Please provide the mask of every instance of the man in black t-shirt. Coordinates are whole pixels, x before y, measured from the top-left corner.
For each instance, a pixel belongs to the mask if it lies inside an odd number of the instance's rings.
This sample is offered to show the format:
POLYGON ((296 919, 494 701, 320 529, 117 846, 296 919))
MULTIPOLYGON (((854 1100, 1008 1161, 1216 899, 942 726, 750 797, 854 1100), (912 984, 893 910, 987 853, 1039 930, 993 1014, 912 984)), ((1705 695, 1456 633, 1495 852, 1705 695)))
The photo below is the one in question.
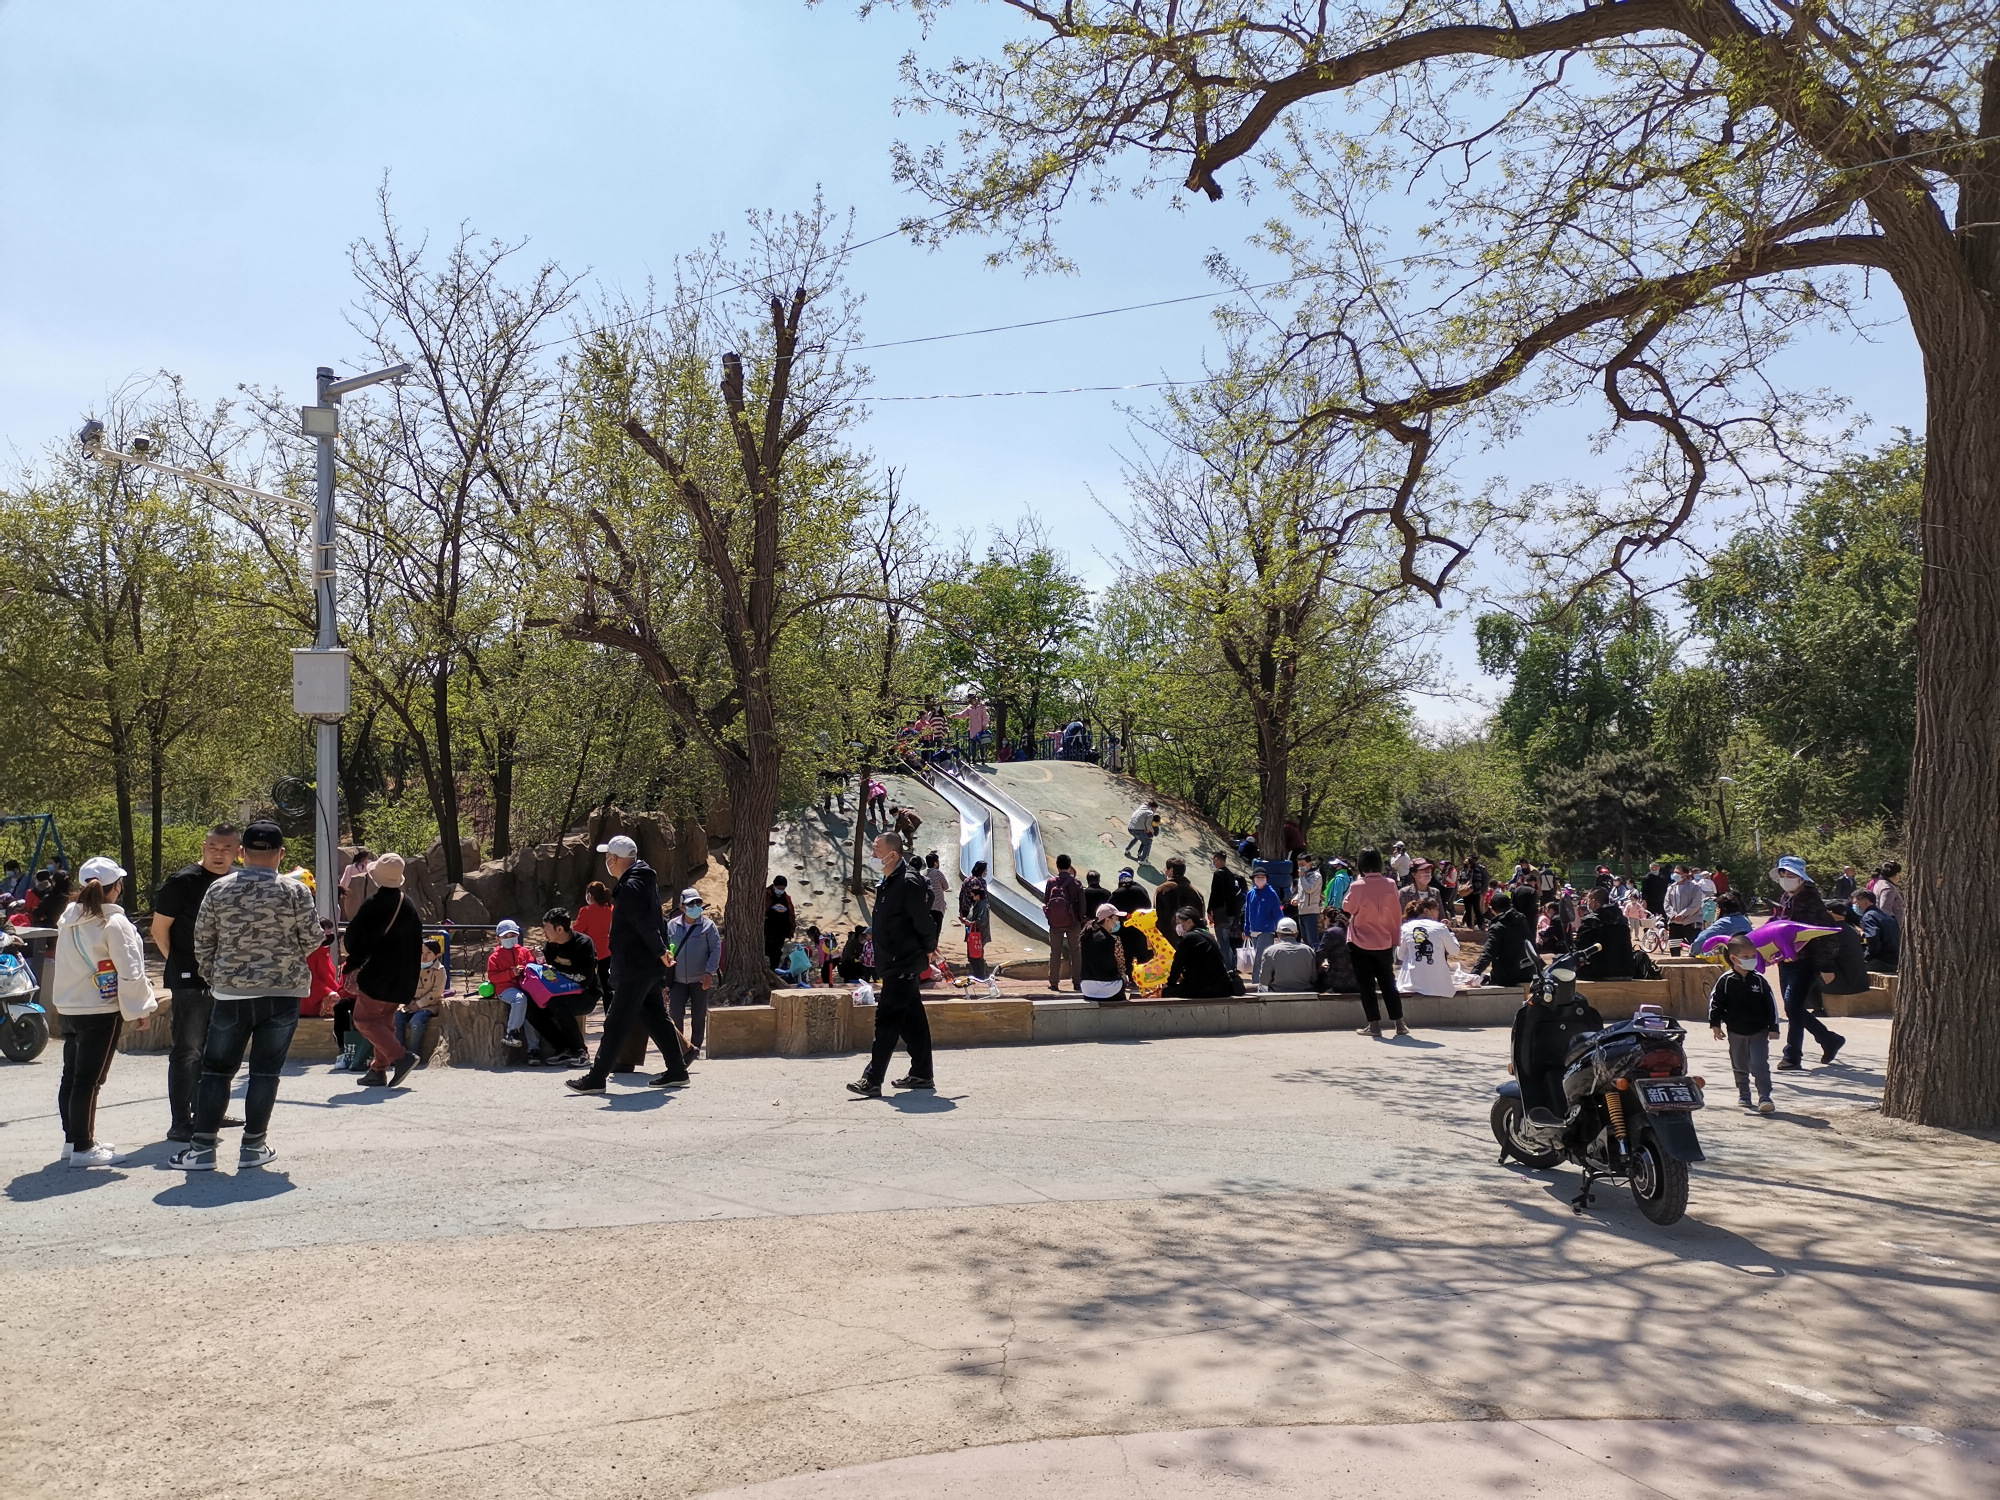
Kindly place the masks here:
MULTIPOLYGON (((202 858, 166 879, 155 894, 150 935, 165 959, 164 980, 172 995, 168 1096, 170 1108, 169 1141, 192 1142, 194 1103, 214 1000, 206 980, 198 970, 193 945, 195 919, 208 888, 233 868, 241 848, 241 834, 234 825, 219 824, 204 839, 202 858)), ((223 1125, 241 1125, 241 1120, 225 1119, 223 1125)))

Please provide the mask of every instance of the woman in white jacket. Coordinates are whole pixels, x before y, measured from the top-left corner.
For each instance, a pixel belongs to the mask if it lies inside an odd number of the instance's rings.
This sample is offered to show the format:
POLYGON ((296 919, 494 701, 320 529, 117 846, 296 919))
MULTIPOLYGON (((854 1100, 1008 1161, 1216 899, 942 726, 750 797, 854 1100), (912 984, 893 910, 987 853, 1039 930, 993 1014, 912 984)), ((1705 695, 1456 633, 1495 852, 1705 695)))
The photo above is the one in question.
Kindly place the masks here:
POLYGON ((116 902, 127 872, 113 860, 99 856, 86 861, 79 870, 80 892, 57 920, 52 1004, 61 1018, 64 1040, 64 1061, 57 1101, 67 1140, 66 1157, 72 1167, 110 1166, 126 1160, 112 1145, 96 1141, 94 1129, 98 1096, 112 1061, 124 1019, 139 1019, 157 1008, 144 967, 143 942, 135 926, 116 902))
POLYGON ((1425 895, 1407 906, 1407 920, 1402 924, 1399 948, 1400 970, 1397 984, 1407 993, 1430 996, 1450 996, 1455 992, 1456 980, 1450 961, 1460 953, 1460 944, 1451 930, 1441 919, 1441 908, 1438 896, 1425 895))

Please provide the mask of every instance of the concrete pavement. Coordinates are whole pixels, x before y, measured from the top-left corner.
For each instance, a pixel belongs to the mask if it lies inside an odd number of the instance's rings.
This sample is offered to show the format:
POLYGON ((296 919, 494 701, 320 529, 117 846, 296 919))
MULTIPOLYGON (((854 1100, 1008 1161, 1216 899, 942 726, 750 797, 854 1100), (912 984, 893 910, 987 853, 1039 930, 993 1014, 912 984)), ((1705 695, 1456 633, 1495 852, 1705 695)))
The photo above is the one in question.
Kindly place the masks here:
MULTIPOLYGON (((1612 1188, 1582 1220, 1566 1209, 1574 1177, 1496 1167, 1484 1118, 1504 1050, 1503 1032, 1428 1032, 1400 1045, 1325 1033, 945 1052, 938 1097, 850 1101, 851 1059, 744 1059, 701 1065, 692 1090, 573 1100, 542 1072, 425 1071, 407 1092, 365 1098, 323 1067, 287 1080, 271 1138, 284 1154, 264 1172, 181 1179, 154 1146, 122 1172, 74 1172, 55 1164, 54 1063, 0 1069, 0 1267, 11 1316, 0 1324, 1 1464, 11 1495, 670 1496, 990 1445, 1207 1428, 1474 1423, 1487 1440, 1513 1442, 1503 1422, 1677 1420, 1930 1429, 1953 1460, 1979 1458, 2000 1397, 1993 1346, 2000 1287, 2000 1145, 1895 1126, 1873 1114, 1887 1024, 1849 1021, 1853 1065, 1781 1078, 1776 1120, 1709 1109, 1689 1219, 1655 1230, 1612 1188)), ((124 1056, 110 1075, 103 1134, 131 1145, 163 1122, 161 1058, 124 1056)), ((1722 1047, 1696 1038, 1696 1067, 1725 1078, 1722 1047)), ((1396 1440, 1448 1444, 1447 1427, 1396 1440)))

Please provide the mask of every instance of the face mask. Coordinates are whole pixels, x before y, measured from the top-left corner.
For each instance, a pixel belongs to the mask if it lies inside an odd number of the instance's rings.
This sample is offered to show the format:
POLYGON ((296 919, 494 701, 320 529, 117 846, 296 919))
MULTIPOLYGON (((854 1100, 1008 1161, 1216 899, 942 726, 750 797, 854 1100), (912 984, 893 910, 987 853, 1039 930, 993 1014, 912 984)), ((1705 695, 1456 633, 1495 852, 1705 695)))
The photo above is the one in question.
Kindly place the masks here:
POLYGON ((1799 877, 1788 875, 1779 877, 1778 883, 1782 889, 1788 893, 1795 892, 1802 883, 1799 877))
POLYGON ((519 937, 511 935, 504 935, 501 939, 501 943, 503 947, 511 948, 517 946, 519 942, 519 937))
POLYGON ((422 961, 422 967, 427 969, 436 967, 438 960, 434 955, 426 954, 422 961))
POLYGON ((1753 957, 1740 957, 1733 960, 1735 967, 1741 972, 1747 973, 1754 972, 1757 966, 1757 960, 1753 957))
POLYGON ((688 920, 692 922, 698 922, 703 915, 704 907, 698 903, 691 903, 684 909, 688 920))

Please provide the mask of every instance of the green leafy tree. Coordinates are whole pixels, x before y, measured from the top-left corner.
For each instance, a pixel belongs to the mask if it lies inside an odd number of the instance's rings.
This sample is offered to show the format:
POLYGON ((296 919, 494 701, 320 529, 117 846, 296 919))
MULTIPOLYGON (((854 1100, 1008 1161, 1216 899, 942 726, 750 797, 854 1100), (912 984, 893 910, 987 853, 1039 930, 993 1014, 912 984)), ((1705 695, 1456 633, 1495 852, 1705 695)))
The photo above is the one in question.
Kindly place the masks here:
POLYGON ((1671 655, 1672 646, 1653 611, 1596 589, 1574 600, 1543 599, 1528 620, 1505 614, 1483 614, 1475 625, 1479 663, 1487 673, 1512 679, 1494 719, 1499 732, 1520 756, 1531 789, 1550 792, 1594 753, 1645 746, 1653 735, 1652 685, 1671 655))
POLYGON ((1596 858, 1615 852, 1627 877, 1632 875, 1635 856, 1642 862, 1653 853, 1676 846, 1687 836, 1688 826, 1681 790, 1671 768, 1645 749, 1600 752, 1587 758, 1573 776, 1549 794, 1545 804, 1546 840, 1551 852, 1565 859, 1596 858))
POLYGON ((1073 645, 1090 631, 1090 601, 1087 589, 1031 518, 1011 531, 993 535, 983 556, 974 558, 968 546, 927 593, 927 614, 946 675, 984 696, 992 711, 997 742, 1037 735, 1045 707, 1058 697, 1073 645))
POLYGON ((661 309, 612 308, 586 336, 574 394, 579 414, 568 487, 532 515, 551 540, 534 622, 631 656, 673 716, 713 763, 733 819, 721 992, 740 999, 769 994, 761 931, 769 832, 780 804, 793 708, 814 690, 803 669, 831 606, 871 594, 853 547, 870 499, 866 460, 844 442, 864 373, 846 361, 859 329, 857 301, 844 288, 845 239, 818 204, 801 214, 752 216, 750 251, 735 261, 721 244, 679 263, 673 303, 661 309))
POLYGON ((1921 507, 1923 445, 1907 437, 1848 464, 1814 489, 1777 527, 1746 532, 1714 558, 1707 574, 1691 581, 1686 590, 1698 629, 1712 640, 1711 666, 1726 685, 1733 714, 1780 756, 1801 763, 1799 778, 1813 788, 1790 799, 1799 816, 1845 818, 1901 813, 1906 801, 1916 732, 1917 616, 1923 569, 1921 507))

